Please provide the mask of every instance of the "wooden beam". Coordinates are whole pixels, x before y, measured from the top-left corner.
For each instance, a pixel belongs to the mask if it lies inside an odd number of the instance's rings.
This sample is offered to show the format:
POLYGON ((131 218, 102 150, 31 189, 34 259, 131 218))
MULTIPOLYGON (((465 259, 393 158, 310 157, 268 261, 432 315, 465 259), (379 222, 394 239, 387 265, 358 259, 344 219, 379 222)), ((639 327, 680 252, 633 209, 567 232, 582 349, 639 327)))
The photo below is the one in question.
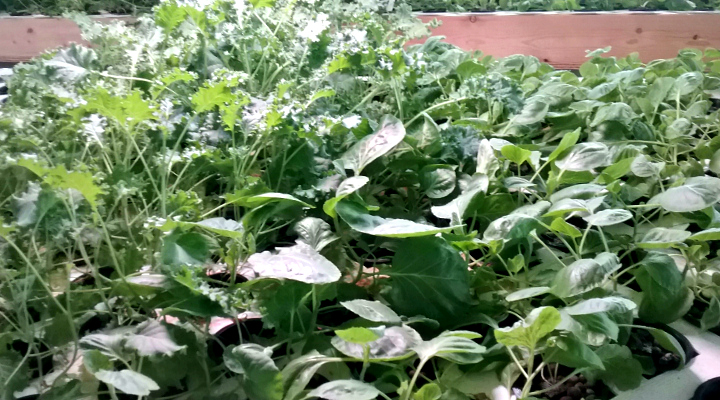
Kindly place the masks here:
POLYGON ((644 62, 675 57, 679 50, 686 48, 704 49, 710 47, 720 49, 720 12, 686 12, 680 13, 660 12, 548 13, 472 13, 450 14, 424 14, 420 17, 425 21, 436 19, 442 22, 441 26, 433 30, 433 34, 447 37, 445 41, 456 45, 466 50, 480 50, 484 53, 497 57, 503 57, 515 54, 531 55, 558 68, 565 69, 576 69, 586 61, 586 51, 612 46, 611 55, 622 57, 637 51, 644 62))
MULTIPOLYGON (((83 43, 79 27, 71 20, 62 18, 42 17, 29 17, 0 17, 0 63, 14 63, 27 61, 49 50, 75 43, 83 43)), ((120 16, 100 16, 92 18, 99 21, 112 21, 120 19, 131 19, 130 17, 120 16)))
MULTIPOLYGON (((577 69, 585 60, 585 51, 610 46, 614 49, 609 55, 624 56, 637 51, 643 61, 674 57, 680 49, 691 47, 702 49, 709 47, 720 48, 720 12, 619 12, 589 13, 567 12, 545 12, 540 13, 468 13, 420 14, 420 18, 426 21, 437 19, 443 23, 432 34, 446 36, 446 41, 467 50, 480 50, 487 54, 500 57, 516 54, 532 55, 558 68, 577 69)), ((82 42, 79 28, 70 20, 59 18, 37 17, 0 17, 0 64, 26 61, 46 51, 75 42, 82 42)), ((128 17, 108 16, 96 18, 109 21, 128 17)))

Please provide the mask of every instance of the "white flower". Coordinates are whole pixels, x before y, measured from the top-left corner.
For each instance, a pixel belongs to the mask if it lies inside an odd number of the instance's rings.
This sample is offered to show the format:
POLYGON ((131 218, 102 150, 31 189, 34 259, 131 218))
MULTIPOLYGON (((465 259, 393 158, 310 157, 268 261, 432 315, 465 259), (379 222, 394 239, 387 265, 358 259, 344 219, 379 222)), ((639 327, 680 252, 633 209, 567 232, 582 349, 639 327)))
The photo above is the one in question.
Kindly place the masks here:
POLYGON ((360 125, 362 119, 359 115, 354 115, 343 119, 342 122, 343 126, 348 129, 352 129, 360 125))
POLYGON ((327 14, 323 13, 319 13, 315 19, 315 20, 310 22, 303 30, 298 33, 299 36, 312 42, 317 42, 319 39, 319 35, 324 31, 330 26, 330 22, 327 14))

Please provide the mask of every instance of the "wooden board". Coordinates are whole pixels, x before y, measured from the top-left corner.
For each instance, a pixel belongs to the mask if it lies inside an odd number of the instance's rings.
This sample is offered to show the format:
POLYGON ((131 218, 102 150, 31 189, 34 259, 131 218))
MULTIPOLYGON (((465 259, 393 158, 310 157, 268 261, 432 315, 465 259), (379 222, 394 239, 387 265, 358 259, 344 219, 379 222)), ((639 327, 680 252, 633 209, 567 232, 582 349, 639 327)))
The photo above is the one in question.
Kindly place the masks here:
MULTIPOLYGON (((609 46, 613 48, 611 55, 624 56, 633 52, 639 52, 642 60, 649 61, 654 59, 674 57, 680 49, 691 47, 703 49, 710 47, 720 48, 720 12, 706 12, 671 13, 667 12, 549 13, 511 13, 421 14, 421 18, 426 21, 437 18, 443 24, 434 30, 433 34, 445 36, 447 41, 467 50, 480 50, 487 54, 500 57, 516 54, 532 55, 559 68, 576 69, 585 61, 585 51, 609 46)), ((82 42, 79 28, 71 21, 60 18, 34 17, 0 17, 0 64, 25 61, 46 51, 75 42, 82 42)), ((114 20, 121 16, 97 17, 101 20, 114 20)))
POLYGON ((434 35, 446 36, 446 41, 467 50, 480 50, 484 53, 498 57, 516 54, 532 55, 558 68, 567 69, 577 69, 585 60, 586 51, 612 46, 611 55, 622 57, 637 51, 643 61, 675 57, 682 48, 720 48, 720 13, 714 12, 667 13, 659 12, 609 12, 605 13, 479 13, 457 14, 425 14, 420 17, 427 22, 435 18, 443 24, 432 31, 434 35))
MULTIPOLYGON (((40 17, 0 17, 0 63, 13 63, 26 61, 47 51, 74 43, 83 43, 80 30, 73 21, 62 18, 40 17)), ((94 18, 101 21, 110 21, 120 19, 130 19, 129 17, 119 16, 103 16, 94 18)))

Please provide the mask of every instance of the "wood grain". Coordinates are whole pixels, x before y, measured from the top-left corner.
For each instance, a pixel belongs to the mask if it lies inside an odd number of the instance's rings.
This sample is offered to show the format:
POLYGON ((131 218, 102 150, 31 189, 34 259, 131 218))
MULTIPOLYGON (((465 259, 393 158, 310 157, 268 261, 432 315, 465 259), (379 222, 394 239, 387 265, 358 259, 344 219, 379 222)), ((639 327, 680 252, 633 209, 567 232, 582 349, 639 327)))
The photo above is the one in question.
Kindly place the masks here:
POLYGON ((668 13, 654 12, 613 12, 609 13, 507 13, 427 14, 420 16, 425 22, 435 18, 443 24, 432 31, 434 35, 446 36, 446 41, 467 50, 480 50, 484 53, 497 57, 519 54, 532 55, 558 68, 575 69, 585 62, 586 51, 612 46, 611 55, 623 57, 637 51, 643 61, 676 57, 678 50, 686 48, 720 48, 720 13, 712 12, 668 13))
MULTIPOLYGON (((605 13, 507 13, 423 14, 419 16, 426 21, 437 19, 443 23, 432 34, 445 36, 447 41, 467 50, 480 50, 487 54, 500 57, 516 54, 532 55, 559 68, 576 69, 585 61, 586 50, 612 46, 611 55, 624 56, 637 51, 643 61, 674 57, 680 49, 691 47, 702 49, 709 47, 720 48, 720 13, 714 12, 667 13, 641 12, 609 12, 605 13)), ((0 17, 0 63, 8 63, 26 61, 46 51, 75 42, 82 42, 79 29, 72 21, 60 18, 36 17, 0 17)), ((112 16, 97 18, 101 20, 111 20, 124 17, 112 16)))
MULTIPOLYGON (((26 61, 47 51, 74 43, 83 43, 79 27, 71 20, 62 18, 42 17, 0 17, 0 63, 12 63, 26 61)), ((99 21, 111 21, 119 19, 127 20, 131 18, 122 16, 103 16, 93 18, 99 21)))

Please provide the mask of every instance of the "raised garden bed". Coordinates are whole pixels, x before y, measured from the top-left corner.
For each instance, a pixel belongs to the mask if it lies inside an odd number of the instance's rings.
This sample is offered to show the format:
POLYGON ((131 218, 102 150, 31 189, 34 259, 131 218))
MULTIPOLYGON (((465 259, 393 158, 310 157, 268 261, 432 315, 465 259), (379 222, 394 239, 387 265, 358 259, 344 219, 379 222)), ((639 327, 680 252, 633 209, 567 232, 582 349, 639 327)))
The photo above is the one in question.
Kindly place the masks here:
MULTIPOLYGON (((613 50, 608 54, 622 57, 635 52, 639 53, 641 61, 647 62, 655 59, 672 58, 683 48, 720 48, 720 13, 716 12, 531 12, 525 13, 499 12, 495 13, 436 13, 418 14, 423 21, 438 20, 443 24, 433 30, 433 34, 444 36, 446 41, 466 50, 479 50, 488 55, 503 57, 515 54, 531 55, 558 68, 565 69, 576 69, 586 61, 585 51, 610 46, 613 50)), ((79 28, 71 21, 61 18, 39 17, 0 17, 0 63, 10 63, 26 61, 48 50, 82 40, 79 28)), ((98 20, 111 20, 131 17, 107 16, 97 16, 98 20)))

